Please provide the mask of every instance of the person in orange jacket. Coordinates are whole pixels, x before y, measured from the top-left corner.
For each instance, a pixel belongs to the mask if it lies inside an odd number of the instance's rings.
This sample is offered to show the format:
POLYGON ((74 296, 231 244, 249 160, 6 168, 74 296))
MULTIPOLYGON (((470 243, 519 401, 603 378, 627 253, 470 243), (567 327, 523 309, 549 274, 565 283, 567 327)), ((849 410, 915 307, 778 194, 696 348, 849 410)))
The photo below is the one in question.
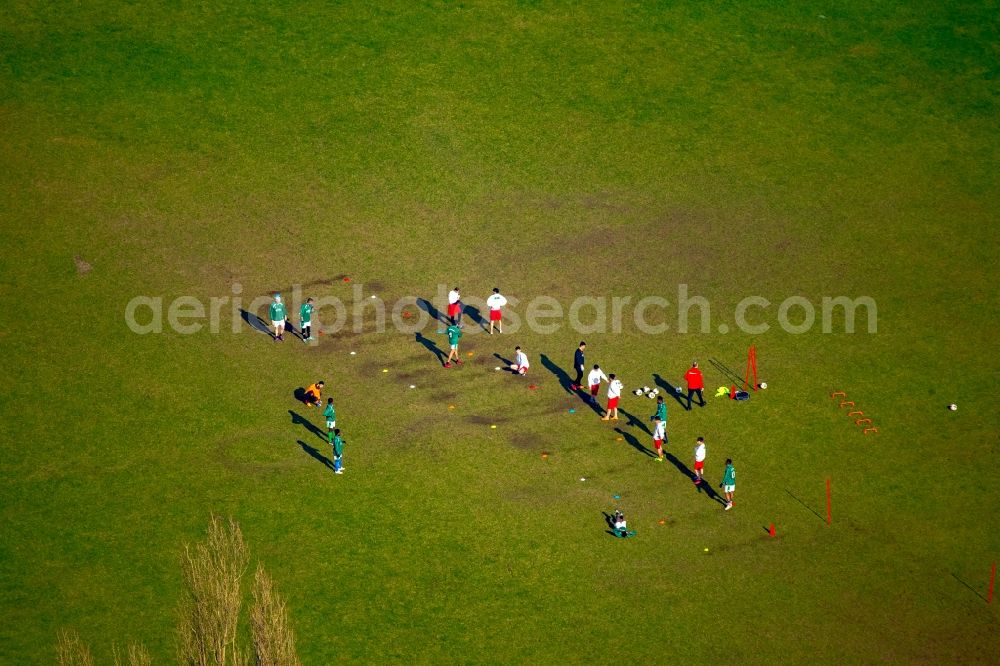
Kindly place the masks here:
POLYGON ((310 385, 305 391, 304 401, 309 407, 320 406, 321 392, 325 385, 322 380, 310 385))

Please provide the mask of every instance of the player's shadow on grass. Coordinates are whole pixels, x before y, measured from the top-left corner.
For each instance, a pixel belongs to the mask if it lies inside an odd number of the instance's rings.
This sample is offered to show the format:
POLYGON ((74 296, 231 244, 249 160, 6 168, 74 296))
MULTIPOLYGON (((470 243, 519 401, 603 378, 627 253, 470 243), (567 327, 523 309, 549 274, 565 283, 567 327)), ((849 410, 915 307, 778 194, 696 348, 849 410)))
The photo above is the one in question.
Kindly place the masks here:
POLYGON ((623 409, 619 408, 619 413, 625 416, 628 419, 624 425, 628 427, 636 426, 650 436, 652 436, 652 433, 646 425, 642 421, 632 414, 631 414, 623 409))
POLYGON ((574 391, 571 387, 572 383, 568 374, 560 367, 556 364, 545 354, 541 354, 540 359, 542 364, 548 371, 554 375, 562 388, 568 393, 579 395, 579 391, 574 391))
POLYGON ((327 436, 322 429, 292 410, 289 410, 293 425, 301 425, 321 439, 326 440, 327 436))
POLYGON ((241 318, 253 329, 257 331, 268 335, 274 338, 273 334, 268 325, 259 315, 252 313, 241 308, 240 310, 241 318))
POLYGON ((678 392, 678 387, 674 386, 657 373, 654 373, 653 376, 655 384, 676 400, 678 404, 687 409, 687 405, 682 393, 678 392))
MULTIPOLYGON (((703 479, 701 483, 694 486, 700 494, 704 493, 708 498, 725 506, 725 501, 715 490, 707 480, 703 479)), ((696 476, 686 465, 669 452, 664 451, 665 458, 679 470, 689 480, 693 482, 696 476)))
POLYGON ((503 371, 513 374, 515 372, 511 369, 511 365, 513 365, 513 361, 502 356, 498 353, 494 353, 494 357, 498 359, 502 363, 501 367, 503 371))
POLYGON ((607 527, 606 534, 616 537, 617 536, 614 530, 614 521, 613 516, 605 511, 602 511, 602 514, 605 520, 607 527))
POLYGON ((443 366, 447 357, 444 351, 439 348, 434 342, 421 334, 418 331, 415 335, 415 341, 419 343, 435 355, 439 363, 443 366))
POLYGON ((290 321, 286 321, 285 330, 291 334, 294 337, 304 340, 304 332, 300 329, 296 329, 294 325, 290 321))
POLYGON ((326 467, 332 470, 334 469, 334 463, 329 459, 323 455, 315 448, 298 439, 297 443, 302 449, 305 452, 314 459, 321 463, 326 467))
POLYGON ((567 392, 576 396, 600 416, 604 413, 600 406, 596 401, 592 400, 590 395, 581 387, 575 390, 572 387, 572 381, 569 375, 549 357, 545 354, 541 354, 540 359, 542 364, 548 371, 554 375, 562 388, 567 392))
POLYGON ((649 449, 646 448, 635 436, 619 427, 614 430, 620 434, 627 443, 635 449, 648 457, 656 457, 655 453, 649 449))
POLYGON ((447 324, 450 323, 435 306, 426 299, 421 298, 416 300, 416 305, 423 310, 434 320, 438 322, 447 324))
POLYGON ((465 305, 463 304, 462 314, 470 319, 474 323, 484 330, 488 330, 488 324, 483 318, 479 309, 474 306, 465 305))

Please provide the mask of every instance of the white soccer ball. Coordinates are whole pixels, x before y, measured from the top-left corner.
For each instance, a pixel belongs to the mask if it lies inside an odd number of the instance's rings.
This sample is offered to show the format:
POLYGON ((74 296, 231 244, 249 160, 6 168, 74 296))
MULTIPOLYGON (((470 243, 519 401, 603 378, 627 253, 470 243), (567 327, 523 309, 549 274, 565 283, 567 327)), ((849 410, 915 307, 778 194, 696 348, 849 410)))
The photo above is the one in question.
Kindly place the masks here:
POLYGON ((948 409, 951 411, 956 411, 957 409, 957 405, 953 403, 952 403, 948 405, 948 409))
POLYGON ((762 389, 767 389, 767 383, 765 382, 761 382, 758 386, 762 389))
POLYGON ((651 394, 655 396, 658 395, 659 395, 659 390, 658 388, 654 388, 653 390, 652 388, 651 394))
POLYGON ((648 393, 651 391, 650 387, 646 386, 643 386, 642 388, 642 392, 644 393, 648 393))
POLYGON ((641 389, 636 388, 633 392, 634 395, 639 396, 643 394, 641 389))
POLYGON ((647 394, 647 397, 650 399, 655 399, 656 397, 656 395, 652 392, 651 392, 647 394))
POLYGON ((681 394, 682 392, 682 388, 678 386, 679 387, 675 387, 675 391, 677 394, 681 394))
POLYGON ((496 366, 498 367, 495 367, 495 371, 500 371, 502 368, 500 366, 496 366))

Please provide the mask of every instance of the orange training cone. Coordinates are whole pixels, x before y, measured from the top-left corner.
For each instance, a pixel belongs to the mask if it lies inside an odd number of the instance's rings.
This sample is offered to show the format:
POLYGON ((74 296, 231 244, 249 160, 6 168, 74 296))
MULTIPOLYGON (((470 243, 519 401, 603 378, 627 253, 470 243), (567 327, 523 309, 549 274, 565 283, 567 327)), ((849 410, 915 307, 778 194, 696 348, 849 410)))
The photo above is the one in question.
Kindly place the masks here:
POLYGON ((775 537, 776 535, 776 531, 774 523, 771 523, 768 532, 770 537, 775 537))
POLYGON ((737 385, 733 384, 730 391, 730 399, 735 399, 736 391, 736 386, 737 385))

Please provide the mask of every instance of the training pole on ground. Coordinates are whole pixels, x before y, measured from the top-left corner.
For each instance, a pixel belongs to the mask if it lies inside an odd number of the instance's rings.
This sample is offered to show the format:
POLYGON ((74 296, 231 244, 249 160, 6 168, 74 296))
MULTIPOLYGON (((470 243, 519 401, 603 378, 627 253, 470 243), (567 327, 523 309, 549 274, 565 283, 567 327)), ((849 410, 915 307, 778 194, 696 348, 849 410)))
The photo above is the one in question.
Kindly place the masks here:
POLYGON ((829 526, 832 522, 831 505, 831 481, 829 477, 826 480, 826 487, 827 509, 827 516, 826 521, 829 526))
POLYGON ((755 345, 749 346, 747 364, 744 382, 744 391, 748 390, 747 386, 752 386, 755 392, 758 388, 757 365, 757 358, 755 345), (750 384, 751 373, 753 378, 753 383, 750 384))
POLYGON ((992 564, 991 571, 988 588, 987 597, 987 603, 990 604, 992 603, 994 588, 996 572, 996 563, 995 560, 992 564))

